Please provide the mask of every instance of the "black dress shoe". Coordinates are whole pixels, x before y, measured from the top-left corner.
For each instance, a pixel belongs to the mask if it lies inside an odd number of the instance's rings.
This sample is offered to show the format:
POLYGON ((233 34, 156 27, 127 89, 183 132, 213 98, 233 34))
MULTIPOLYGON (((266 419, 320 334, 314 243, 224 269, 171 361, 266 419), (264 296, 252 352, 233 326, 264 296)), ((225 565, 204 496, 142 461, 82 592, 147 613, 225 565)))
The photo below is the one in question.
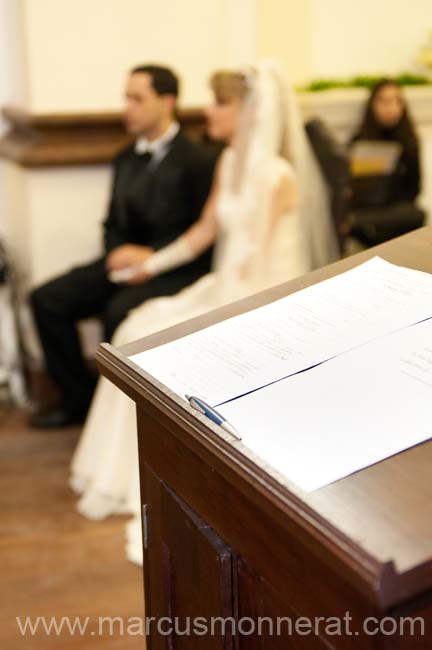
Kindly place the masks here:
POLYGON ((53 429, 82 424, 85 419, 85 414, 71 414, 61 408, 54 408, 56 409, 47 410, 40 412, 38 412, 30 416, 29 423, 31 427, 41 429, 53 429))

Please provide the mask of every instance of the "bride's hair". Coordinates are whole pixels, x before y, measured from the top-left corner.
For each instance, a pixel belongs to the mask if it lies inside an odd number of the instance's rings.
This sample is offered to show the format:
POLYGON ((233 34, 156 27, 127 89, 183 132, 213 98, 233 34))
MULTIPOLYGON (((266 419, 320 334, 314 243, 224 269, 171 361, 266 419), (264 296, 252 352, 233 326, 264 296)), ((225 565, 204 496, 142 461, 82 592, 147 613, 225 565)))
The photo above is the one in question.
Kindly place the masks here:
POLYGON ((247 96, 251 86, 251 77, 249 74, 238 71, 230 71, 223 70, 214 72, 210 79, 210 86, 218 102, 224 103, 231 100, 236 99, 242 101, 247 96))

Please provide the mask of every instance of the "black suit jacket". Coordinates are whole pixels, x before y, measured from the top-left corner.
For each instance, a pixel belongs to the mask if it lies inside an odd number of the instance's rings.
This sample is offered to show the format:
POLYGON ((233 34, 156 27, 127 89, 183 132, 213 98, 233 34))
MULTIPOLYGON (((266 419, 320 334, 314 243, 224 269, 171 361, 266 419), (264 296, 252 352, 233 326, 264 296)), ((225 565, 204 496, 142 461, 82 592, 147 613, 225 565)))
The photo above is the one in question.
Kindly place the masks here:
MULTIPOLYGON (((199 216, 210 190, 216 157, 214 153, 188 139, 180 132, 173 140, 162 160, 153 167, 152 162, 142 173, 141 202, 143 208, 140 217, 141 225, 139 242, 131 226, 131 217, 128 205, 128 186, 136 156, 133 146, 128 147, 119 154, 114 162, 114 175, 111 199, 108 214, 104 223, 105 249, 107 253, 126 242, 149 246, 156 250, 163 247, 175 239, 188 228, 199 216)), ((200 273, 209 271, 211 259, 211 249, 187 266, 188 271, 194 269, 200 273)))

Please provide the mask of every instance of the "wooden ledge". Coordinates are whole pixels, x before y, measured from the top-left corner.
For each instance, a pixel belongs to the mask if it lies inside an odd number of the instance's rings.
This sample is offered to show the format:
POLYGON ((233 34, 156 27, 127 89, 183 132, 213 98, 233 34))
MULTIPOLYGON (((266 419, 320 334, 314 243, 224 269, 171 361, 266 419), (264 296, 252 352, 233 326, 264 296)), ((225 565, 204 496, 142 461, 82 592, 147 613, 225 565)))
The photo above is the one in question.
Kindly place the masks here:
MULTIPOLYGON (((3 109, 3 115, 10 125, 10 129, 0 141, 0 158, 6 159, 26 168, 36 168, 54 166, 98 164, 109 163, 119 151, 131 142, 131 137, 124 130, 121 112, 113 112, 57 114, 46 114, 34 115, 10 106, 3 109)), ((204 111, 200 108, 179 110, 179 120, 186 133, 193 139, 205 139, 206 121, 204 111)))

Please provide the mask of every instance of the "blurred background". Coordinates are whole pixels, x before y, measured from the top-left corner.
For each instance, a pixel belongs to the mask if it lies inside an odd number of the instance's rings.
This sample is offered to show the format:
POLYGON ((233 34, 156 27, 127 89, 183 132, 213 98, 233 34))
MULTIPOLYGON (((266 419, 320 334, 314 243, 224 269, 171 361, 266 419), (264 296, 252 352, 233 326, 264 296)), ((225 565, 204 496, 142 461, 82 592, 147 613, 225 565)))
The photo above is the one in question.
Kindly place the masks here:
MULTIPOLYGON (((135 64, 148 60, 166 63, 178 71, 182 79, 181 107, 200 109, 209 98, 207 79, 213 69, 250 64, 267 56, 279 60, 291 82, 302 88, 314 80, 330 79, 338 82, 361 75, 425 74, 427 68, 419 56, 432 28, 427 21, 429 0, 365 2, 338 0, 216 0, 208 4, 192 0, 100 0, 67 2, 55 0, 0 0, 0 105, 12 108, 1 119, 2 136, 18 130, 17 137, 0 144, 0 232, 6 236, 28 285, 34 285, 76 263, 90 259, 100 250, 100 224, 105 210, 110 178, 108 160, 118 142, 119 121, 126 71, 135 64), (98 130, 106 145, 105 152, 90 150, 98 130), (71 151, 82 144, 83 152, 71 151), (28 148, 23 152, 23 137, 28 148)), ((337 137, 345 140, 354 130, 367 94, 361 87, 300 93, 300 102, 305 118, 321 116, 337 137)), ((414 86, 406 94, 421 137, 423 165, 431 169, 429 145, 432 122, 432 86, 414 86)), ((422 196, 429 197, 432 192, 430 174, 423 174, 422 196)))

